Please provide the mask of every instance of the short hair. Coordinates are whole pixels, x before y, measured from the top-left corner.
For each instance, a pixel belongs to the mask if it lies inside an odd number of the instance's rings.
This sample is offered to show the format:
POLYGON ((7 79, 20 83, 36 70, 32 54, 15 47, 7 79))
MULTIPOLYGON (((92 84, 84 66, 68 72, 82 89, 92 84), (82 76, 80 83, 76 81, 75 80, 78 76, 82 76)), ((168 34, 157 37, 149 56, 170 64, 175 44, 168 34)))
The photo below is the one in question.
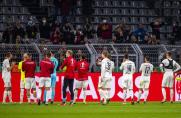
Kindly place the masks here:
POLYGON ((170 52, 165 53, 170 57, 172 56, 172 53, 170 52))
POLYGON ((67 52, 72 56, 73 55, 73 51, 71 50, 69 50, 65 51, 67 52))
POLYGON ((109 52, 104 50, 102 53, 104 56, 108 58, 109 56, 109 52))
POLYGON ((146 55, 145 56, 144 58, 148 61, 150 61, 150 57, 146 55))
POLYGON ((129 56, 127 52, 124 56, 124 59, 129 59, 129 56))
POLYGON ((12 54, 10 53, 12 52, 7 52, 5 55, 5 57, 9 58, 12 54))
POLYGON ((85 59, 86 59, 86 55, 84 54, 80 54, 80 58, 85 59))
POLYGON ((45 52, 44 56, 46 57, 46 55, 49 59, 51 56, 51 55, 50 51, 46 51, 48 52, 45 52))

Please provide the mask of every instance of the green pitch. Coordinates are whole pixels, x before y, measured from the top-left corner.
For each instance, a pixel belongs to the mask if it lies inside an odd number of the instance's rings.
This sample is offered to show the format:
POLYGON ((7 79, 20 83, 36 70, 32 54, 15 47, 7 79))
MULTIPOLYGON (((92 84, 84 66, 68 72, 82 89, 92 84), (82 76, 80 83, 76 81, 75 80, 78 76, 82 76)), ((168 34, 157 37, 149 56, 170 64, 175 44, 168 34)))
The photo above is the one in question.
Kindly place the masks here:
POLYGON ((97 103, 88 103, 87 105, 81 104, 83 103, 78 103, 73 106, 68 106, 70 105, 64 106, 60 106, 57 102, 53 105, 47 105, 49 106, 41 105, 41 106, 25 104, 19 105, 21 104, 0 104, 0 118, 181 118, 181 103, 176 103, 172 104, 168 103, 162 104, 158 102, 150 102, 152 103, 129 105, 131 104, 122 105, 122 103, 111 103, 108 105, 104 106, 100 105, 97 103))

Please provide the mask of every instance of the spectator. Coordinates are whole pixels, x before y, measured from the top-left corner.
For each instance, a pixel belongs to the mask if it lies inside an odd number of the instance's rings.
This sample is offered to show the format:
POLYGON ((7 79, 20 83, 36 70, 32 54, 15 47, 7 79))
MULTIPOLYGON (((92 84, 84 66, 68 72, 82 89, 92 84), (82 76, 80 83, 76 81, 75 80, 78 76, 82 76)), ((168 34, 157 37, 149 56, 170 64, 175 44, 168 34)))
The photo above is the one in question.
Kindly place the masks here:
POLYGON ((112 25, 110 23, 109 24, 105 18, 102 23, 98 25, 97 32, 98 37, 100 38, 100 42, 105 43, 109 43, 110 41, 111 39, 112 41, 112 25))
POLYGON ((151 45, 157 45, 159 43, 156 37, 156 35, 152 35, 152 33, 148 38, 148 44, 151 45))
POLYGON ((124 30, 124 24, 120 23, 115 29, 114 31, 113 42, 116 43, 123 43, 124 42, 124 38, 123 34, 124 30))
POLYGON ((82 30, 80 29, 82 28, 77 27, 77 28, 74 32, 74 43, 77 44, 85 44, 85 38, 82 30))
POLYGON ((19 20, 16 22, 15 28, 14 26, 13 31, 13 38, 12 43, 15 44, 16 42, 16 40, 15 40, 17 36, 20 36, 21 39, 24 38, 25 34, 25 31, 23 27, 22 26, 22 25, 19 20))
POLYGON ((62 30, 63 36, 63 41, 67 42, 65 43, 68 44, 74 44, 74 35, 73 34, 74 30, 73 26, 70 22, 66 22, 63 26, 61 32, 62 30))
POLYGON ((163 23, 159 17, 158 19, 155 19, 152 23, 151 21, 150 25, 152 29, 152 34, 155 35, 157 40, 160 40, 160 28, 164 25, 164 21, 163 23))
POLYGON ((43 17, 39 27, 40 37, 41 38, 45 39, 49 39, 50 37, 50 24, 48 23, 46 18, 44 17, 43 17))
POLYGON ((175 41, 177 41, 181 40, 181 25, 180 27, 179 22, 174 22, 172 27, 173 27, 172 31, 173 41, 172 39, 170 43, 172 44, 175 44, 175 41))
POLYGON ((34 22, 32 17, 31 16, 26 27, 26 28, 27 37, 32 41, 34 41, 34 38, 35 40, 38 32, 37 26, 36 28, 35 22, 34 22))
POLYGON ((93 39, 94 37, 95 30, 94 30, 92 25, 88 19, 86 19, 86 22, 84 26, 83 27, 83 33, 86 39, 93 39))
POLYGON ((127 25, 125 25, 125 27, 123 31, 123 35, 124 39, 123 37, 124 41, 122 42, 127 43, 131 43, 131 37, 132 35, 131 26, 127 25))
POLYGON ((2 42, 4 43, 8 43, 6 44, 11 43, 12 43, 12 39, 13 35, 12 32, 12 28, 9 24, 3 33, 2 36, 2 42))
POLYGON ((54 44, 60 44, 58 43, 62 42, 62 35, 58 26, 57 28, 56 26, 55 31, 54 30, 51 36, 51 42, 54 44))
POLYGON ((147 32, 144 28, 144 25, 143 24, 139 24, 138 28, 133 32, 132 36, 135 37, 139 44, 146 44, 147 32))

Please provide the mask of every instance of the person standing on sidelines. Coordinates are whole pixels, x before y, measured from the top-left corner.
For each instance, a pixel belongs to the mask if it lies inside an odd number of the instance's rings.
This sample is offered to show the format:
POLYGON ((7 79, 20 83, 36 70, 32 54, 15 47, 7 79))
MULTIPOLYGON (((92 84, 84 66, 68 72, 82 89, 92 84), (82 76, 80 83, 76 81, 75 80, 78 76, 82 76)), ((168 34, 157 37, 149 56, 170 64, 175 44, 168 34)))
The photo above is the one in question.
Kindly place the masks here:
POLYGON ((24 93, 25 87, 25 73, 26 72, 22 71, 22 63, 27 60, 25 54, 23 56, 23 60, 19 62, 18 67, 19 71, 21 74, 20 87, 20 104, 24 103, 23 102, 24 93))
POLYGON ((66 58, 60 68, 62 69, 66 66, 67 68, 65 72, 65 77, 63 83, 63 98, 62 103, 61 105, 65 106, 66 104, 66 99, 67 87, 69 87, 69 90, 71 94, 71 98, 70 105, 73 105, 74 95, 73 87, 74 83, 74 76, 76 65, 76 61, 73 57, 73 53, 72 50, 67 50, 66 53, 66 58))
POLYGON ((26 72, 25 73, 25 87, 27 94, 28 103, 30 104, 31 102, 31 100, 30 95, 32 89, 34 97, 35 98, 34 100, 36 103, 36 83, 35 78, 36 64, 35 62, 31 60, 31 55, 27 53, 24 54, 24 58, 26 58, 26 59, 22 64, 22 71, 26 72))
POLYGON ((46 98, 45 105, 48 105, 48 101, 50 93, 51 81, 51 74, 53 74, 54 68, 54 64, 51 62, 50 57, 51 59, 51 54, 50 52, 46 52, 44 55, 44 59, 40 62, 40 76, 39 89, 40 89, 38 93, 38 98, 37 96, 38 100, 38 105, 42 104, 41 103, 42 90, 43 88, 44 87, 47 92, 46 98))
POLYGON ((166 89, 167 87, 170 88, 170 103, 173 103, 174 91, 173 92, 174 78, 174 73, 178 71, 178 69, 179 71, 181 67, 180 66, 176 61, 172 59, 172 55, 171 52, 167 52, 166 55, 166 59, 164 59, 160 65, 161 68, 164 73, 162 81, 162 89, 163 101, 162 99, 161 103, 165 103, 166 101, 166 89))
POLYGON ((79 57, 80 60, 78 62, 77 61, 76 68, 78 72, 78 77, 76 79, 76 84, 74 92, 74 103, 76 102, 78 91, 78 89, 82 89, 83 91, 83 103, 86 104, 86 91, 88 84, 88 77, 89 67, 89 63, 88 63, 84 54, 81 54, 79 57))
POLYGON ((12 68, 15 64, 13 61, 11 65, 10 66, 10 61, 12 58, 13 57, 11 53, 9 51, 6 55, 2 65, 2 78, 4 83, 4 87, 3 102, 1 103, 5 104, 6 102, 7 95, 9 98, 10 103, 13 103, 12 98, 12 93, 11 89, 12 91, 11 80, 11 72, 12 68))
MULTIPOLYGON (((54 65, 54 71, 52 75, 51 73, 51 104, 53 104, 55 96, 55 92, 56 80, 56 72, 58 65, 58 61, 55 57, 53 52, 51 50, 50 54, 51 52, 51 58, 50 59, 51 61, 54 65)), ((44 104, 46 100, 46 95, 47 91, 45 89, 44 94, 44 104)))

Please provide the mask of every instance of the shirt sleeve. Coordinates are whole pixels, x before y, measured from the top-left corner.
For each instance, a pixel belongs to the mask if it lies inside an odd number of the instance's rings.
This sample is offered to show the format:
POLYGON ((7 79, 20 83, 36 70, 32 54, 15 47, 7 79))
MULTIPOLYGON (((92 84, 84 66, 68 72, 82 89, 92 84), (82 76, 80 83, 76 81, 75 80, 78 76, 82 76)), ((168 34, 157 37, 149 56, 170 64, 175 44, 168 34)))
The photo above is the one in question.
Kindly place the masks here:
POLYGON ((105 62, 103 60, 101 63, 101 78, 103 78, 105 71, 105 62))
POLYGON ((177 68, 173 71, 176 72, 181 69, 181 67, 176 61, 174 65, 175 68, 177 68))
POLYGON ((60 68, 63 69, 65 65, 66 67, 67 63, 67 60, 66 58, 63 62, 63 63, 60 68))
POLYGON ((120 67, 120 70, 124 70, 123 69, 124 64, 122 63, 120 67))
POLYGON ((141 64, 141 66, 139 70, 139 72, 142 72, 143 64, 141 64))

